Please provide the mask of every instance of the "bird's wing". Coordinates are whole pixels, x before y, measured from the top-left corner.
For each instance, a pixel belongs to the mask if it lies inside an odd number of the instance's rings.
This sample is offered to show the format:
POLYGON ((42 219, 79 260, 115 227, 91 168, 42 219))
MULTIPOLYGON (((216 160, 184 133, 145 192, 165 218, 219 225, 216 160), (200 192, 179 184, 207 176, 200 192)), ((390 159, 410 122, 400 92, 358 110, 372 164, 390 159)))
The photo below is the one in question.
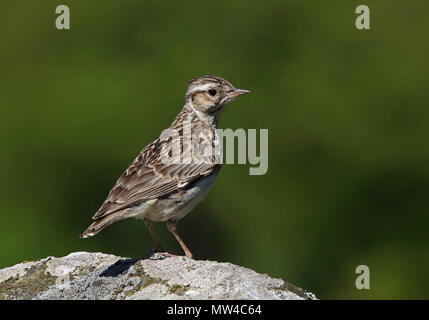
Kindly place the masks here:
POLYGON ((119 178, 101 207, 93 217, 94 221, 119 210, 124 209, 151 199, 161 197, 187 185, 192 182, 213 173, 217 164, 213 163, 181 164, 166 164, 161 161, 160 154, 163 142, 158 139, 152 143, 145 147, 139 155, 125 172, 119 178))

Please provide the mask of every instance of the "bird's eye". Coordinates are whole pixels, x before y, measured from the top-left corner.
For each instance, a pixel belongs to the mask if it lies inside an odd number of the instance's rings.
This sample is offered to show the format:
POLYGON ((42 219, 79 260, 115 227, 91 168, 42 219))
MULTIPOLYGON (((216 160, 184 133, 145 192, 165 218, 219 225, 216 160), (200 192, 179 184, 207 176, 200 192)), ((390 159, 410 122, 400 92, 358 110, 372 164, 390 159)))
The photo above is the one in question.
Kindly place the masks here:
POLYGON ((210 89, 209 91, 208 89, 208 92, 211 96, 215 96, 217 93, 218 92, 214 89, 210 89))

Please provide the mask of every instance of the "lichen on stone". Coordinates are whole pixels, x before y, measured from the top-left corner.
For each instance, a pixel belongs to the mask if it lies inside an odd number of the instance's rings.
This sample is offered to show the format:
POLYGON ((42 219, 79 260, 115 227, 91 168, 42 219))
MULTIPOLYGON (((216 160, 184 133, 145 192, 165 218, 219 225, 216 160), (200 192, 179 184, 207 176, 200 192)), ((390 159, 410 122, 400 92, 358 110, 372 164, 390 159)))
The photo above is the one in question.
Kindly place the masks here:
POLYGON ((46 273, 47 268, 45 260, 41 262, 31 266, 24 275, 21 276, 17 275, 6 280, 0 283, 0 300, 21 299, 27 300, 32 298, 40 292, 45 290, 49 287, 55 283, 56 277, 52 276, 48 273, 46 273))

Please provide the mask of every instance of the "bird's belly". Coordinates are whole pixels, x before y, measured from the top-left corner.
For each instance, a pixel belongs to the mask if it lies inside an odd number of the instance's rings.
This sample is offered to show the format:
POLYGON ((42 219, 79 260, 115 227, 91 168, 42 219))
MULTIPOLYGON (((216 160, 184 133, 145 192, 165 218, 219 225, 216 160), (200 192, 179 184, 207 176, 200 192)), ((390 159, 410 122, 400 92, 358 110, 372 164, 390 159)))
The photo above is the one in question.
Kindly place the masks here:
POLYGON ((135 209, 137 214, 133 215, 135 217, 139 219, 145 218, 149 220, 158 222, 170 220, 171 219, 178 220, 182 218, 192 210, 198 203, 202 201, 216 181, 219 171, 218 171, 207 177, 203 178, 196 182, 188 189, 183 189, 168 196, 168 197, 150 200, 138 208, 135 209))

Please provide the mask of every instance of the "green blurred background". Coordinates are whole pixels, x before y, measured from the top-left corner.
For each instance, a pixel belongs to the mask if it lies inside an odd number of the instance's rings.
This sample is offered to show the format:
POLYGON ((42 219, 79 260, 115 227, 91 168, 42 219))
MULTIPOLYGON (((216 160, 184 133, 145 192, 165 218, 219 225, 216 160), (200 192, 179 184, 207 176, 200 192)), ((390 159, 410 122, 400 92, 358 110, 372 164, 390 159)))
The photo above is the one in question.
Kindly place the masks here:
MULTIPOLYGON (((371 10, 371 31, 358 31, 355 27, 357 1, 141 1, 30 1, 0 2, 0 148, 0 267, 53 255, 63 256, 75 251, 99 251, 124 256, 141 257, 154 247, 143 221, 127 220, 115 224, 92 239, 81 240, 78 236, 87 226, 117 178, 144 146, 158 136, 171 122, 182 107, 187 80, 209 73, 223 77, 238 87, 251 90, 252 94, 237 100, 223 113, 220 128, 269 128, 269 167, 266 176, 249 176, 249 165, 225 165, 217 183, 205 200, 179 224, 179 231, 197 258, 232 262, 277 277, 314 292, 321 298, 363 299, 428 298, 429 151, 428 100, 429 54, 427 1, 363 1, 371 10), (60 31, 55 28, 55 7, 60 4, 70 5, 72 30, 60 31), (355 267, 362 263, 371 269, 371 290, 355 289, 355 267)), ((181 253, 180 248, 163 223, 154 225, 162 243, 172 252, 181 253)))

